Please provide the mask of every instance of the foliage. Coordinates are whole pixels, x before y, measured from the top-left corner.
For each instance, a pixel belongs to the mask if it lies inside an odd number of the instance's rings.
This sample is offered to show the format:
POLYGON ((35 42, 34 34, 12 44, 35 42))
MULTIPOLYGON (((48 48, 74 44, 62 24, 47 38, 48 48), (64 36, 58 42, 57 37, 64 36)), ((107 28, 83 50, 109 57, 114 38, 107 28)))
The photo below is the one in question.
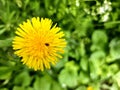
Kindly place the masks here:
POLYGON ((61 0, 0 0, 0 90, 87 90, 120 90, 120 16, 120 4, 119 0, 61 0), (50 18, 62 28, 66 35, 65 37, 67 42, 67 47, 65 48, 65 52, 64 57, 60 60, 56 66, 53 66, 50 70, 42 71, 44 72, 30 70, 26 66, 22 65, 19 58, 13 54, 12 44, 12 40, 15 35, 15 31, 19 23, 20 23, 27 19, 33 17, 37 16, 50 18))

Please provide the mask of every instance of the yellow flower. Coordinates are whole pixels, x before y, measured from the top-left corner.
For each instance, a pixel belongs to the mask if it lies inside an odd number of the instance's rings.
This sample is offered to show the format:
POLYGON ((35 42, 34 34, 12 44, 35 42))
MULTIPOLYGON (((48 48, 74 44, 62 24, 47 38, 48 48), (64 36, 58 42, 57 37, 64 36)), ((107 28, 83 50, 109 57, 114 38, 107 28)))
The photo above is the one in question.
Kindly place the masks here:
POLYGON ((87 89, 88 90, 93 90, 93 87, 92 86, 88 86, 87 89))
POLYGON ((56 23, 53 27, 52 25, 52 21, 50 19, 44 18, 46 19, 41 18, 41 21, 38 16, 37 18, 33 17, 31 20, 27 20, 27 22, 23 22, 23 24, 20 24, 15 33, 16 33, 16 35, 13 41, 13 49, 15 50, 15 54, 22 58, 22 60, 20 60, 24 63, 22 64, 26 64, 29 68, 33 68, 35 70, 39 70, 43 71, 44 69, 45 68, 50 69, 50 63, 55 64, 58 59, 56 58, 62 58, 62 55, 61 57, 60 53, 64 53, 64 49, 63 49, 66 45, 65 39, 63 38, 64 34, 60 29, 59 27, 56 27, 56 23))

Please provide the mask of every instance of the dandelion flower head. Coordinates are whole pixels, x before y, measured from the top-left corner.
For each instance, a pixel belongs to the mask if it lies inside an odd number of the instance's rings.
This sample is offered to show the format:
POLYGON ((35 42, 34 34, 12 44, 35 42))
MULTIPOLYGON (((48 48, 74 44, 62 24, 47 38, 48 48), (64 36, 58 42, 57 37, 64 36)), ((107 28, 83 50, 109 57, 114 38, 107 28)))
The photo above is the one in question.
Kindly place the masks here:
POLYGON ((17 34, 13 40, 13 49, 15 50, 15 54, 19 56, 20 57, 22 57, 21 61, 30 68, 33 68, 35 70, 39 70, 43 71, 44 69, 45 68, 50 69, 50 64, 56 64, 56 63, 58 60, 58 58, 62 58, 62 57, 60 53, 64 53, 64 48, 66 45, 65 39, 63 38, 64 36, 64 34, 61 30, 60 32, 60 28, 55 25, 51 25, 53 24, 52 20, 51 20, 47 18, 43 19, 42 17, 41 19, 38 17, 34 17, 30 20, 28 20, 22 24, 20 24, 15 33, 17 34))

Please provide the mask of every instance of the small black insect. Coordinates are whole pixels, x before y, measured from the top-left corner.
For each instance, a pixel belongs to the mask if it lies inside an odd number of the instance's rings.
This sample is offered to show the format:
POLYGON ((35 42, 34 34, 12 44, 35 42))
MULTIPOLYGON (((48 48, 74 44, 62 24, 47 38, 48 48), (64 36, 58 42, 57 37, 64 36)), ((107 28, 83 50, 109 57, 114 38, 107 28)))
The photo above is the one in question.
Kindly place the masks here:
POLYGON ((46 46, 49 46, 49 43, 45 43, 46 46))

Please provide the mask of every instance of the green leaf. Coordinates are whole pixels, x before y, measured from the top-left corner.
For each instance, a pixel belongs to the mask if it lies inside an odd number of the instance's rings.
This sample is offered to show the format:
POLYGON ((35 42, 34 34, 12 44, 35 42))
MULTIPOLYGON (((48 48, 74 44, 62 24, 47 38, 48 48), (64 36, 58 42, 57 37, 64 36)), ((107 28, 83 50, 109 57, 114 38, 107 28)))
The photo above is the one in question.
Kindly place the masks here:
POLYGON ((113 78, 114 78, 114 79, 117 83, 120 88, 120 70, 119 72, 115 74, 113 78))
POLYGON ((88 58, 84 57, 82 59, 81 57, 80 64, 81 68, 85 71, 89 70, 88 69, 88 58))
POLYGON ((59 83, 55 81, 52 81, 52 85, 51 90, 65 90, 65 89, 61 87, 59 83))
POLYGON ((11 72, 12 74, 11 68, 6 66, 1 66, 0 69, 0 79, 9 79, 11 76, 11 72))
POLYGON ((120 85, 119 87, 116 83, 112 83, 114 84, 110 87, 110 90, 119 90, 120 89, 120 85))
POLYGON ((25 86, 29 86, 30 82, 31 82, 31 78, 28 72, 26 71, 21 72, 20 74, 16 75, 14 82, 14 84, 19 85, 25 86))
POLYGON ((71 87, 75 87, 77 84, 77 71, 76 73, 72 71, 68 71, 67 69, 63 69, 60 73, 59 78, 59 80, 62 86, 67 87, 65 86, 71 87))
POLYGON ((85 84, 89 83, 90 79, 89 81, 89 77, 88 74, 82 71, 79 73, 78 80, 80 84, 85 84))
POLYGON ((115 75, 119 70, 119 69, 118 65, 114 63, 115 64, 107 65, 104 64, 100 67, 102 71, 100 72, 102 72, 101 75, 102 77, 101 78, 103 79, 111 77, 115 75))
POLYGON ((91 51, 104 49, 104 47, 108 40, 108 38, 105 32, 101 30, 97 30, 93 32, 92 37, 92 43, 93 43, 91 47, 91 51))
POLYGON ((12 44, 12 38, 8 38, 10 39, 0 40, 0 48, 7 47, 11 46, 12 44))
POLYGON ((20 86, 15 86, 14 85, 13 90, 25 90, 25 88, 20 86))
POLYGON ((98 61, 98 59, 100 63, 104 58, 105 60, 105 56, 106 56, 104 51, 99 50, 101 51, 96 51, 91 54, 90 59, 91 60, 92 60, 98 61))
POLYGON ((2 35, 6 30, 5 25, 0 25, 0 35, 2 35))
POLYGON ((85 45, 84 41, 82 41, 81 40, 80 45, 78 49, 80 54, 80 56, 85 56, 86 51, 85 50, 85 45))
POLYGON ((66 86, 70 87, 74 87, 78 84, 77 81, 77 76, 78 78, 77 72, 78 68, 75 64, 74 62, 68 62, 66 65, 65 69, 63 69, 60 73, 58 77, 59 79, 59 81, 61 84, 62 85, 66 87, 66 86))
POLYGON ((33 85, 34 89, 35 90, 50 90, 51 84, 52 81, 50 76, 46 75, 42 77, 39 77, 37 75, 34 83, 34 87, 33 85))
MULTIPOLYGON (((104 24, 104 25, 106 29, 115 28, 117 25, 118 24, 119 26, 120 22, 120 21, 111 21, 113 22, 108 22, 104 24)), ((117 13, 115 15, 119 15, 117 13)), ((115 17, 116 16, 114 16, 114 17, 115 17)))
POLYGON ((105 60, 105 52, 101 51, 97 51, 93 53, 92 53, 90 57, 89 63, 90 71, 90 75, 92 79, 97 79, 100 74, 101 76, 102 72, 102 68, 101 68, 105 62, 104 58, 105 60))
POLYGON ((86 90, 86 87, 85 86, 81 86, 76 89, 74 90, 86 90))
POLYGON ((78 66, 76 65, 74 61, 69 61, 71 62, 67 62, 65 65, 65 69, 66 69, 73 71, 77 71, 78 70, 78 66))
POLYGON ((31 87, 28 87, 24 90, 35 90, 31 87))
POLYGON ((109 45, 110 49, 110 53, 111 57, 113 60, 118 59, 120 59, 120 39, 116 38, 114 38, 110 43, 109 45))
POLYGON ((6 88, 0 88, 0 90, 9 90, 6 88))
POLYGON ((18 5, 19 9, 20 8, 24 5, 21 4, 23 4, 22 1, 23 0, 15 0, 17 5, 18 5))
POLYGON ((115 63, 108 66, 110 67, 108 69, 112 74, 113 75, 119 71, 119 66, 115 63))

